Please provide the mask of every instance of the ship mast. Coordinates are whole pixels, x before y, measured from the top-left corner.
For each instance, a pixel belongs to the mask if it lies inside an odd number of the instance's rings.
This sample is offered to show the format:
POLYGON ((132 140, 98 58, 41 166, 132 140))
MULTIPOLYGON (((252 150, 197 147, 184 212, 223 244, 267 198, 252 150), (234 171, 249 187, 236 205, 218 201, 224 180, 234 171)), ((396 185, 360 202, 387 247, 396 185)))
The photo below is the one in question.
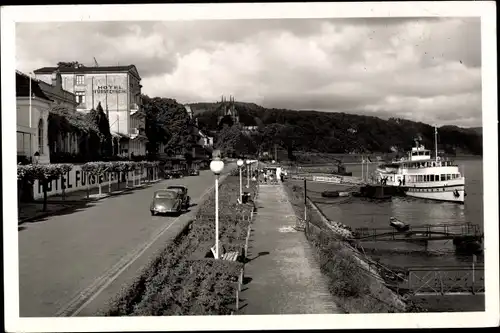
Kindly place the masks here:
POLYGON ((437 126, 435 126, 435 155, 436 161, 438 160, 438 156, 437 143, 437 134, 438 134, 437 130, 437 126))

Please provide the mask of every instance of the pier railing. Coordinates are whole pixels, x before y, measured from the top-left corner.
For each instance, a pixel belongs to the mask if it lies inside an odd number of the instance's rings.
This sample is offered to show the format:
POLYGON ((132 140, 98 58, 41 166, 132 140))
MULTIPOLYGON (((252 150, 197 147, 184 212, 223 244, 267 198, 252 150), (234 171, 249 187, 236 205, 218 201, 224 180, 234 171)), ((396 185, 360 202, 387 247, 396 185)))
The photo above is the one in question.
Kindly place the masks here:
POLYGON ((408 268, 407 288, 412 294, 417 295, 434 294, 434 295, 457 294, 476 294, 485 292, 484 273, 484 265, 468 267, 414 267, 408 268))
POLYGON ((458 223, 454 224, 443 224, 410 226, 408 230, 404 231, 398 231, 395 229, 390 227, 382 228, 358 228, 354 230, 355 238, 359 240, 386 241, 400 241, 423 240, 434 240, 451 239, 461 237, 482 238, 483 234, 481 232, 479 225, 468 223, 458 223))

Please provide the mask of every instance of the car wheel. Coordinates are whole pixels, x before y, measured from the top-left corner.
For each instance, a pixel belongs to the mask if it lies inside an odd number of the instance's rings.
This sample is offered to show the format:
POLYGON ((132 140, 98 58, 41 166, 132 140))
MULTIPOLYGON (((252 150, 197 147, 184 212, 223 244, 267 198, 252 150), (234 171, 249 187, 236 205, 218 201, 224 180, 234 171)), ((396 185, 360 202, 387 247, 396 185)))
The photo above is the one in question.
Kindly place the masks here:
POLYGON ((153 211, 149 211, 151 212, 151 216, 155 216, 155 212, 153 211))

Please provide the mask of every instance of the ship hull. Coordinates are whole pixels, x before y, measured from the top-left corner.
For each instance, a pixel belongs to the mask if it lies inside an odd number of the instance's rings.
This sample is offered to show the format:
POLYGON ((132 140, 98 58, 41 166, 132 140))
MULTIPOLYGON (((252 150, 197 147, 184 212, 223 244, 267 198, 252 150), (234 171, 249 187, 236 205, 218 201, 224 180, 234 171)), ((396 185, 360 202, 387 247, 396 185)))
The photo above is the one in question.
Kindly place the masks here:
POLYGON ((465 200, 465 188, 462 184, 462 186, 453 186, 441 188, 409 188, 405 193, 407 196, 424 199, 439 201, 452 202, 459 203, 463 204, 465 200))
POLYGON ((465 178, 462 177, 457 179, 444 181, 421 183, 412 183, 399 186, 393 183, 388 183, 388 186, 398 187, 403 189, 404 194, 411 197, 431 200, 460 203, 464 203, 466 194, 465 189, 465 178))

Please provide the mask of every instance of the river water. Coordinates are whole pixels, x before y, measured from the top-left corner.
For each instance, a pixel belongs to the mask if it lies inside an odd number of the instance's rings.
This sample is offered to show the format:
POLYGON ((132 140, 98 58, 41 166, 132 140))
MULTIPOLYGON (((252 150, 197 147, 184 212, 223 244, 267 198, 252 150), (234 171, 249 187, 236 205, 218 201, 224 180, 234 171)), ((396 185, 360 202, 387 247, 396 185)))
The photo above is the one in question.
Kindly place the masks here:
MULTIPOLYGON (((465 204, 447 203, 407 197, 394 197, 389 201, 374 201, 362 198, 321 198, 321 192, 327 190, 337 190, 341 188, 337 185, 311 182, 307 183, 308 196, 313 200, 329 219, 343 223, 350 226, 354 229, 362 227, 373 228, 389 228, 389 218, 393 216, 412 225, 462 223, 468 222, 478 225, 483 230, 483 178, 482 160, 456 160, 466 178, 466 197, 465 204)), ((365 252, 373 258, 379 259, 381 263, 402 267, 415 266, 463 266, 471 264, 472 256, 455 253, 455 248, 451 240, 443 241, 430 241, 427 246, 404 242, 362 242, 365 252)), ((346 166, 348 171, 352 171, 354 176, 361 176, 361 165, 350 164, 346 166)), ((483 255, 478 255, 478 262, 484 262, 483 255)), ((372 171, 376 166, 371 166, 372 171)))

